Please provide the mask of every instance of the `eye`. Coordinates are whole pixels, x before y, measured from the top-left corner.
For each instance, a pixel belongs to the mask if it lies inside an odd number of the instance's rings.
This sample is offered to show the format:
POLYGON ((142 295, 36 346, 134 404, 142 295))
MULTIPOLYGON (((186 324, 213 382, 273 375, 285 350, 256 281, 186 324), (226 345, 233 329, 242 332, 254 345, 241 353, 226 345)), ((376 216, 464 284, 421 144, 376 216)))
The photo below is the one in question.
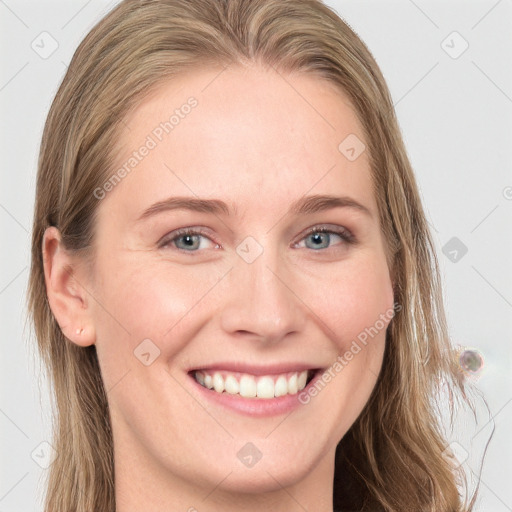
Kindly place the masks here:
POLYGON ((216 248, 221 247, 211 240, 201 229, 187 228, 183 228, 166 235, 158 245, 159 248, 164 248, 172 246, 180 250, 188 252, 196 252, 200 249, 216 248))
MULTIPOLYGON (((181 251, 192 253, 197 252, 201 249, 216 249, 221 247, 215 242, 200 228, 183 228, 172 232, 165 236, 158 244, 158 248, 175 248, 181 251)), ((316 226, 307 231, 306 235, 293 247, 305 247, 316 251, 322 249, 327 249, 333 246, 355 243, 355 238, 350 231, 340 226, 332 228, 324 226, 316 226)))
POLYGON ((352 244, 355 242, 354 236, 347 229, 342 227, 328 228, 324 226, 317 226, 310 229, 304 238, 294 245, 297 247, 304 247, 315 250, 330 248, 333 245, 340 245, 345 243, 352 244))

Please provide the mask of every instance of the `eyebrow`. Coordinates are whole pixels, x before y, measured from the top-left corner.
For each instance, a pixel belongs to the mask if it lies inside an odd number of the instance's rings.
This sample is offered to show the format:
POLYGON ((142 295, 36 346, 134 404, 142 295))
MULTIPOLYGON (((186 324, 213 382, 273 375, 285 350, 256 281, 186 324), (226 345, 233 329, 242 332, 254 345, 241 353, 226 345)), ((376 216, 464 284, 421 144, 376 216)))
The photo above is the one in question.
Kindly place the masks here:
MULTIPOLYGON (((151 217, 162 212, 182 209, 186 210, 212 214, 217 215, 230 215, 230 207, 224 202, 217 199, 204 199, 182 196, 178 197, 171 197, 154 204, 144 211, 138 219, 138 221, 151 217)), ((302 197, 293 203, 289 209, 289 213, 297 215, 306 215, 340 207, 354 209, 372 217, 371 211, 365 206, 352 198, 345 196, 341 197, 329 195, 312 195, 302 197)), ((236 207, 234 211, 236 214, 236 207)))

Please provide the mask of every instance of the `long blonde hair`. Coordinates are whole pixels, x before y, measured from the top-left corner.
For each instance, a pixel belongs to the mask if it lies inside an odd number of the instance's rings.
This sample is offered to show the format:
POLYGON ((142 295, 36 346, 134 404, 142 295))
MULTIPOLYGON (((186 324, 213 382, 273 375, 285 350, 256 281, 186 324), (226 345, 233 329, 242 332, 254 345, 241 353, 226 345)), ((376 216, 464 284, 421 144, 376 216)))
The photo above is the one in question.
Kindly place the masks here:
POLYGON ((95 215, 99 202, 93 192, 112 175, 112 157, 120 124, 127 113, 138 105, 155 86, 190 68, 212 65, 242 65, 252 61, 282 72, 304 72, 332 82, 351 99, 364 130, 382 229, 386 240, 394 283, 395 301, 403 307, 388 327, 383 366, 374 390, 364 410, 337 447, 333 497, 335 510, 452 512, 471 510, 475 499, 462 498, 457 487, 464 478, 461 468, 456 472, 443 455, 447 443, 440 426, 434 403, 442 382, 447 383, 452 393, 464 398, 464 384, 454 360, 448 337, 436 256, 411 166, 404 148, 390 95, 380 70, 362 40, 329 8, 318 0, 124 0, 99 22, 79 45, 51 107, 44 130, 40 152, 33 229, 29 300, 39 350, 51 380, 55 403, 53 446, 59 455, 50 468, 44 512, 115 512, 113 444, 107 396, 101 377, 95 347, 80 348, 65 338, 51 312, 46 293, 41 247, 45 227, 57 226, 68 249, 87 252, 94 237, 95 215))

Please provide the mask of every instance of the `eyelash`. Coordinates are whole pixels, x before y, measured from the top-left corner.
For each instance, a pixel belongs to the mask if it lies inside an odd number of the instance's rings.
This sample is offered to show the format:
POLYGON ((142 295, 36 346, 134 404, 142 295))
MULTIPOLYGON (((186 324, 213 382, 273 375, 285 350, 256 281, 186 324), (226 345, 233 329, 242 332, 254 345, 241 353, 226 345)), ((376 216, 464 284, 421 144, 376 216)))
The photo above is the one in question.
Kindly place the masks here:
MULTIPOLYGON (((312 234, 317 233, 325 233, 338 235, 346 244, 355 244, 356 240, 353 234, 346 228, 340 227, 329 228, 325 226, 314 226, 305 233, 298 242, 294 243, 294 246, 312 234)), ((158 244, 158 248, 166 248, 182 236, 191 236, 200 235, 207 238, 218 246, 220 246, 209 237, 206 231, 199 228, 183 228, 175 231, 164 237, 163 241, 158 244), (173 236, 170 239, 169 236, 173 236)), ((176 247, 178 251, 190 254, 192 254, 199 251, 197 250, 189 251, 176 247)), ((311 251, 318 252, 321 250, 316 251, 312 248, 311 251)))

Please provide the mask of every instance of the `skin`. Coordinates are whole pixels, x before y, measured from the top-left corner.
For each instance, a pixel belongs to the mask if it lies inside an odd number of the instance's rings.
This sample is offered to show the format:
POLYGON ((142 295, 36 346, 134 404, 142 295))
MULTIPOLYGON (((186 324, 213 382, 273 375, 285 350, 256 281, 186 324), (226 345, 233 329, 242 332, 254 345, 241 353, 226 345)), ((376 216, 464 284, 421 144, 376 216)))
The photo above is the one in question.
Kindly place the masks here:
POLYGON ((48 228, 43 245, 48 295, 53 312, 68 340, 81 346, 95 344, 108 397, 114 436, 117 511, 258 511, 267 506, 274 511, 332 511, 335 446, 360 414, 373 389, 383 360, 385 327, 311 401, 287 414, 254 418, 219 406, 201 396, 186 371, 220 361, 241 361, 261 365, 295 361, 326 369, 347 350, 360 333, 393 306, 392 284, 373 191, 367 152, 350 162, 337 148, 347 135, 355 134, 364 142, 361 126, 346 96, 325 80, 309 75, 282 75, 256 65, 218 70, 197 70, 162 85, 124 120, 127 127, 118 136, 117 166, 121 166, 163 120, 192 95, 199 103, 99 204, 92 268, 63 248, 57 228, 48 228), (137 220, 148 207, 173 195, 224 200, 231 209, 230 215, 180 210, 162 212, 142 221, 137 220), (347 196, 370 210, 342 207, 300 215, 287 213, 289 206, 303 195, 347 196), (182 237, 162 248, 157 245, 165 235, 183 227, 202 227, 205 231, 195 252, 188 251, 182 237), (317 249, 307 228, 324 226, 348 229, 356 241, 352 244, 334 234, 317 249), (161 354, 147 367, 133 353, 143 339, 151 339, 161 354), (250 235, 264 250, 252 263, 247 263, 235 250, 250 235), (248 469, 236 454, 249 441, 263 454, 260 461, 248 469))

